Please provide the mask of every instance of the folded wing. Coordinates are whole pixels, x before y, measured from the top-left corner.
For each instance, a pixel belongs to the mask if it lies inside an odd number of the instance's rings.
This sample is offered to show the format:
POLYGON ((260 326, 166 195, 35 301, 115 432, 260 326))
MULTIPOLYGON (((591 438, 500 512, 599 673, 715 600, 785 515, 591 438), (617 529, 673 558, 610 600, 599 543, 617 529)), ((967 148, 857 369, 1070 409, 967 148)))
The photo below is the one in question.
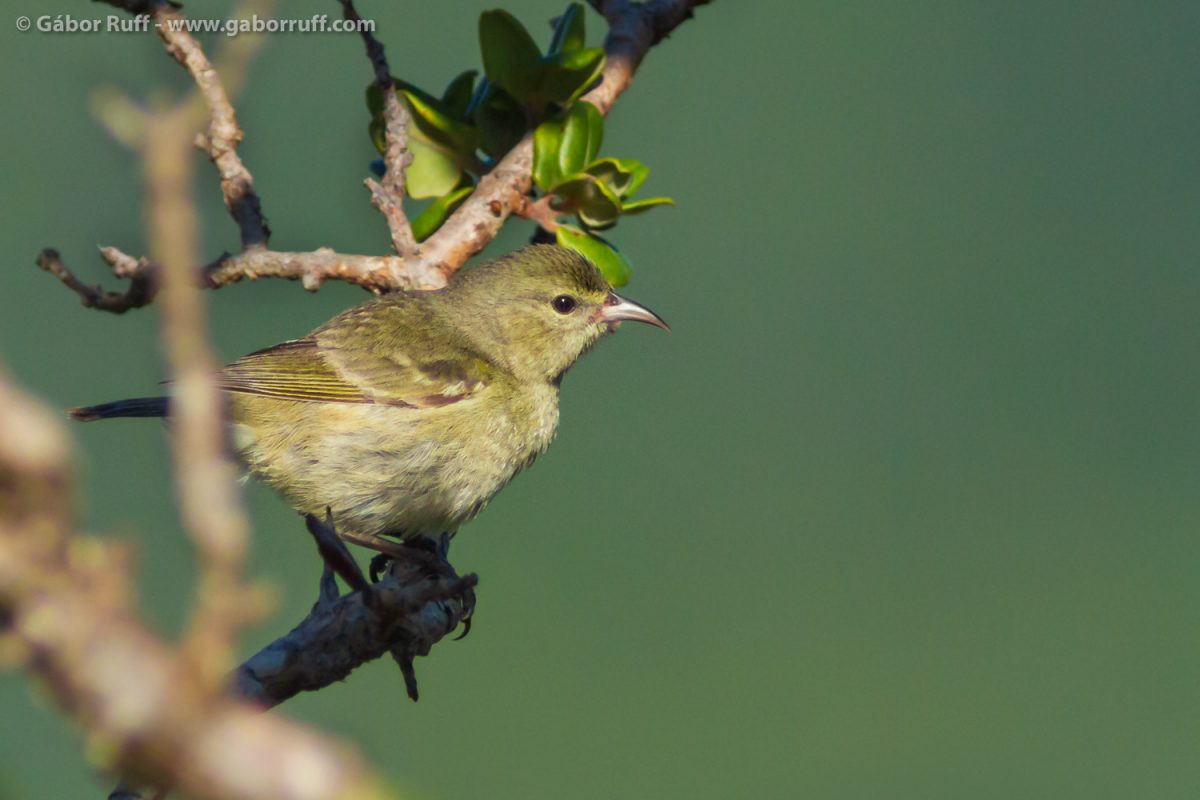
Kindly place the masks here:
POLYGON ((451 347, 428 348, 421 358, 394 349, 381 351, 343 345, 340 341, 322 341, 319 335, 293 340, 247 355, 225 368, 219 381, 223 390, 298 401, 350 403, 374 403, 415 408, 441 406, 461 401, 483 391, 490 383, 495 371, 488 362, 464 349, 451 347))

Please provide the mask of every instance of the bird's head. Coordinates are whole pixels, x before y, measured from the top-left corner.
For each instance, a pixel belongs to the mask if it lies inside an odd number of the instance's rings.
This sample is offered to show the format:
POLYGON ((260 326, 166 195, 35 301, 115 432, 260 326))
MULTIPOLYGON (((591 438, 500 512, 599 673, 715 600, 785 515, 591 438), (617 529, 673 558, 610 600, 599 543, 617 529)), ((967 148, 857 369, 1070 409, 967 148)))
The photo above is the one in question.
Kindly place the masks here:
POLYGON ((601 273, 591 262, 575 251, 551 245, 531 245, 477 268, 460 274, 448 288, 446 298, 460 316, 464 330, 473 331, 472 337, 489 358, 499 361, 524 380, 556 380, 605 333, 616 329, 623 320, 644 322, 669 330, 665 322, 651 310, 615 294, 601 273))

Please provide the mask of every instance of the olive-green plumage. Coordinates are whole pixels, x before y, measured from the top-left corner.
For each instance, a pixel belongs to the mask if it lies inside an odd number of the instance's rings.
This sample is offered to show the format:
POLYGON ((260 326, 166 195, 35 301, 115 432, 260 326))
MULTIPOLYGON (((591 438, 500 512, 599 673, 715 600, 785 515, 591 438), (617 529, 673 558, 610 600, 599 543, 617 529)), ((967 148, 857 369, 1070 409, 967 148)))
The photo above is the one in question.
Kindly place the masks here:
MULTIPOLYGON (((346 310, 305 337, 245 356, 223 370, 219 383, 229 396, 233 447, 252 473, 280 491, 299 511, 320 515, 331 507, 339 532, 360 542, 381 535, 403 538, 452 532, 477 514, 512 477, 547 448, 558 423, 558 386, 564 372, 603 334, 625 319, 666 326, 653 312, 615 295, 593 264, 572 251, 552 246, 532 246, 459 275, 445 290, 388 295, 346 310)), ((79 419, 163 414, 167 404, 150 400, 135 400, 76 410, 79 419)))

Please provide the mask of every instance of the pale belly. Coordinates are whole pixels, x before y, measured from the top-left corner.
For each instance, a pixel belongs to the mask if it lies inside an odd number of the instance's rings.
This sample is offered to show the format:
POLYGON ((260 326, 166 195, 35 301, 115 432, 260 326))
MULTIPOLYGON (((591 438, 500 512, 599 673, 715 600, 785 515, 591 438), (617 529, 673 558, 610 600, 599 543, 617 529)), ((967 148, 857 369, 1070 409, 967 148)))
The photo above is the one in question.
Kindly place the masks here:
POLYGON ((240 457, 254 475, 277 489, 300 511, 323 516, 326 507, 332 509, 338 530, 403 538, 452 532, 476 515, 509 480, 548 447, 558 422, 557 393, 547 386, 552 395, 528 397, 480 417, 457 404, 441 408, 411 409, 383 405, 340 403, 311 403, 243 395, 234 397, 234 440, 240 457))

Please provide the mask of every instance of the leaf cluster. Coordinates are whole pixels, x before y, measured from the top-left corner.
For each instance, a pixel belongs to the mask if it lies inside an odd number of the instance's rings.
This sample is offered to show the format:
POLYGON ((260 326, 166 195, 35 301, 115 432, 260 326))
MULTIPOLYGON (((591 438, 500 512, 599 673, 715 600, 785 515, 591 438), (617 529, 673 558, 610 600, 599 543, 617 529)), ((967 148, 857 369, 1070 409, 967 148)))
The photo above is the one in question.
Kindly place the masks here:
MULTIPOLYGON (((635 201, 634 195, 649 173, 640 161, 599 156, 604 120, 597 108, 579 98, 599 80, 606 60, 603 49, 586 47, 584 8, 573 2, 552 23, 552 37, 544 54, 519 20, 504 10, 485 11, 479 18, 479 37, 484 75, 473 69, 460 73, 436 96, 406 81, 393 78, 393 88, 410 109, 409 149, 413 159, 405 176, 409 196, 432 201, 411 222, 418 242, 430 237, 475 188, 479 179, 533 128, 534 132, 533 183, 551 212, 543 227, 554 232, 559 244, 577 250, 593 260, 615 286, 627 282, 630 272, 629 261, 597 232, 612 228, 622 214, 636 214, 673 201, 662 196, 635 201), (556 218, 574 214, 577 224, 559 224, 556 218)), ((372 117, 368 131, 380 154, 385 150, 384 89, 374 82, 367 91, 367 104, 372 117)), ((383 161, 375 161, 372 168, 383 170, 383 161)))

